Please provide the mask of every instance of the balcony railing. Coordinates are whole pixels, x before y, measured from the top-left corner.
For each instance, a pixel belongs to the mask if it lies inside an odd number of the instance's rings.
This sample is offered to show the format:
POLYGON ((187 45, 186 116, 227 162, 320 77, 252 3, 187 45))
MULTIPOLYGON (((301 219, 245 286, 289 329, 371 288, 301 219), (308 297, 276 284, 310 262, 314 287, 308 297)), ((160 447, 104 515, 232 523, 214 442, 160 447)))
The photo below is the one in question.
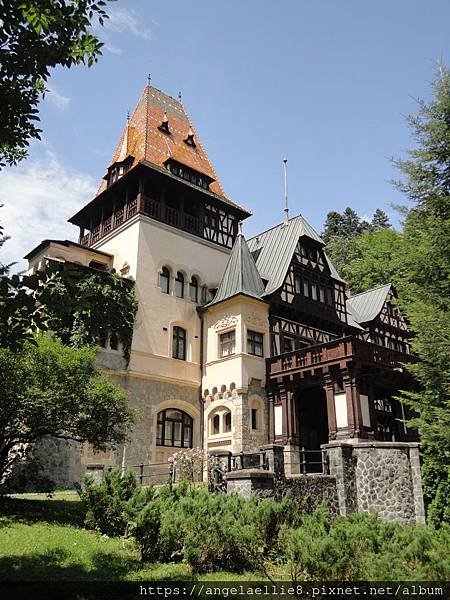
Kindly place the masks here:
POLYGON ((267 359, 266 364, 268 378, 281 376, 287 374, 309 370, 314 368, 342 362, 346 360, 357 360, 365 364, 378 365, 392 369, 398 368, 404 363, 410 362, 414 359, 412 355, 384 347, 352 337, 346 337, 310 347, 299 349, 273 357, 267 359))
POLYGON ((80 237, 80 244, 90 246, 96 243, 124 223, 139 213, 160 221, 198 236, 203 236, 203 228, 200 218, 189 214, 169 206, 164 205, 160 202, 140 194, 140 195, 105 219, 98 225, 92 229, 90 233, 80 237))

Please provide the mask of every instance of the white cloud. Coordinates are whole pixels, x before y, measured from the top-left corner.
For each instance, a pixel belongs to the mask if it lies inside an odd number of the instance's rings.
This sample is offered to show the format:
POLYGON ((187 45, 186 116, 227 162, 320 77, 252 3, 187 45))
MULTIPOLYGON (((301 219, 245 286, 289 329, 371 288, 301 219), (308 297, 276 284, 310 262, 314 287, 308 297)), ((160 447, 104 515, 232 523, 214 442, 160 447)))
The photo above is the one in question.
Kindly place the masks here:
POLYGON ((20 259, 44 239, 48 238, 77 240, 78 229, 66 221, 94 196, 97 185, 91 176, 69 169, 48 150, 44 158, 36 160, 30 159, 16 167, 0 171, 0 204, 5 205, 0 210, 0 221, 4 228, 4 233, 12 237, 0 249, 0 261, 6 263, 18 261, 13 270, 20 270, 26 267, 26 262, 20 259))
POLYGON ((148 40, 152 39, 152 33, 150 29, 143 26, 141 18, 137 12, 131 9, 131 10, 122 8, 118 9, 112 9, 108 12, 109 18, 104 21, 104 27, 109 30, 121 33, 128 33, 148 40))
POLYGON ((118 9, 111 9, 108 11, 109 19, 105 19, 103 28, 99 23, 94 24, 93 28, 95 33, 104 44, 104 49, 109 52, 116 55, 122 55, 122 48, 115 43, 111 43, 111 33, 127 34, 147 40, 151 40, 153 36, 150 28, 143 25, 142 17, 133 9, 129 10, 122 8, 118 9))
POLYGON ((65 96, 61 94, 57 91, 53 85, 47 85, 46 99, 50 101, 57 107, 62 110, 67 109, 71 101, 70 97, 65 96))

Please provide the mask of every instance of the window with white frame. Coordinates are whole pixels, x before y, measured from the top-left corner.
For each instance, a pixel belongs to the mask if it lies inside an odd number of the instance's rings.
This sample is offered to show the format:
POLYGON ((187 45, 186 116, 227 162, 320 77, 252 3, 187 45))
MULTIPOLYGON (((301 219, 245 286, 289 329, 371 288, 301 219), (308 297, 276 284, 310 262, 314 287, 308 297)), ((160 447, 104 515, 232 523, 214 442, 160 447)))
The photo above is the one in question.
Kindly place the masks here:
POLYGON ((236 330, 231 330, 233 331, 226 332, 220 335, 220 356, 223 357, 229 356, 235 354, 236 348, 236 330))

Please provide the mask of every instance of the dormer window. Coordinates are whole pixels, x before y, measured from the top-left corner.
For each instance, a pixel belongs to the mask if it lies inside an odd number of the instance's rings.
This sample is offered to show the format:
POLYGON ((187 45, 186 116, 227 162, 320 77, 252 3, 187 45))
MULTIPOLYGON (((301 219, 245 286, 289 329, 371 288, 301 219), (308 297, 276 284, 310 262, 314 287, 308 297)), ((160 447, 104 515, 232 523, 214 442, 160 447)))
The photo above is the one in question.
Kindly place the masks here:
POLYGON ((158 129, 164 133, 170 134, 171 133, 169 127, 168 117, 166 112, 164 112, 163 119, 161 123, 158 128, 158 129))
POLYGON ((186 138, 184 140, 185 143, 190 146, 195 148, 196 146, 196 144, 194 138, 194 133, 191 127, 190 127, 186 138))
POLYGON ((214 181, 214 179, 204 174, 198 172, 170 158, 165 163, 166 168, 174 175, 188 182, 198 186, 204 189, 209 189, 209 185, 214 181))

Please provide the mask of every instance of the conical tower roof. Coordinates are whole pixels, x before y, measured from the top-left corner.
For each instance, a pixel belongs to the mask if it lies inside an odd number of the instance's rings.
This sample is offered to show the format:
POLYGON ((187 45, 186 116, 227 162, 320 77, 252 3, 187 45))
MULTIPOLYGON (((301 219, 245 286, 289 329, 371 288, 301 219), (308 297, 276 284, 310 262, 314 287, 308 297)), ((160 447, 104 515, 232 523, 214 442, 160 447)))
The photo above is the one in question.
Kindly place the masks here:
POLYGON ((207 306, 213 305, 237 295, 241 294, 260 299, 265 290, 264 284, 259 274, 254 260, 251 254, 243 234, 238 234, 217 292, 214 298, 207 306))

